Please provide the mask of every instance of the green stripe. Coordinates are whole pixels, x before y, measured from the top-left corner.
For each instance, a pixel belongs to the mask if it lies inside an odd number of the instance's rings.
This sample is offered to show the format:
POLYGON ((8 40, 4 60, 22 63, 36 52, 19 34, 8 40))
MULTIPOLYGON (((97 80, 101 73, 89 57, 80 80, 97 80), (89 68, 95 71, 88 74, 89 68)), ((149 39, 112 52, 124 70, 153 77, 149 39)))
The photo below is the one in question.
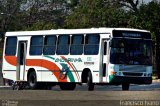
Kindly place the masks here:
MULTIPOLYGON (((69 77, 70 81, 71 82, 75 82, 75 80, 72 73, 70 69, 68 67, 68 69, 67 72, 68 70, 67 76, 69 77)), ((60 63, 63 68, 65 69, 67 65, 63 63, 60 63)))
POLYGON ((50 56, 44 55, 44 57, 50 58, 50 59, 54 60, 56 59, 50 56))
MULTIPOLYGON (((72 70, 68 70, 67 76, 69 77, 70 81, 71 82, 75 82, 74 76, 73 75, 71 71, 72 70)), ((44 57, 50 58, 50 59, 54 60, 56 59, 50 56, 45 55, 44 57)), ((62 63, 61 64, 61 65, 64 69, 66 66, 66 64, 62 63)))

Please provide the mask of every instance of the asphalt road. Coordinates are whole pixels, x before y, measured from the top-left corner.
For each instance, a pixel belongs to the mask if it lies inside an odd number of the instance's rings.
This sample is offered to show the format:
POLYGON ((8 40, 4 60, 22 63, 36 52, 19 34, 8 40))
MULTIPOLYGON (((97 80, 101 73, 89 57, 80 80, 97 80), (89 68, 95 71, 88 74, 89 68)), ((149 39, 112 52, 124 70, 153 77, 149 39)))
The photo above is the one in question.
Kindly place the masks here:
MULTIPOLYGON (((133 91, 160 91, 160 81, 156 82, 151 83, 153 84, 147 85, 138 85, 132 84, 130 85, 130 89, 128 90, 133 91)), ((117 86, 113 85, 107 85, 103 86, 95 85, 95 91, 122 91, 122 86, 120 85, 117 86)), ((77 85, 75 91, 87 91, 87 87, 85 86, 81 86, 77 85)), ((60 91, 60 90, 59 86, 54 86, 52 90, 56 91, 60 91)))
MULTIPOLYGON (((0 96, 1 104, 5 103, 9 104, 10 102, 12 105, 2 105, 5 106, 13 106, 13 105, 13 103, 17 105, 14 105, 15 106, 59 106, 77 106, 81 105, 86 106, 99 106, 103 105, 104 106, 128 106, 137 106, 137 105, 127 105, 124 104, 122 105, 122 102, 126 103, 126 101, 139 102, 143 102, 143 104, 147 101, 148 102, 154 102, 158 105, 151 105, 154 106, 160 106, 160 92, 158 91, 90 91, 92 92, 86 91, 63 91, 43 90, 25 90, 19 91, 5 90, 1 90, 0 92, 0 96)), ((139 106, 143 106, 142 105, 138 105, 139 106)))
POLYGON ((22 90, 16 91, 10 89, 12 88, 8 87, 2 87, 1 85, 0 96, 0 105, 5 106, 76 106, 103 106, 143 106, 141 105, 150 106, 160 106, 160 82, 154 82, 150 85, 131 85, 130 87, 130 91, 123 91, 121 90, 121 86, 100 86, 96 85, 94 91, 88 91, 86 90, 86 86, 77 86, 75 90, 73 91, 61 91, 58 85, 52 88, 52 90, 22 90), (142 103, 137 105, 134 104, 136 103, 142 103), (130 103, 130 105, 128 104, 126 103, 130 103))
MULTIPOLYGON (((153 81, 152 84, 146 85, 141 85, 131 84, 130 87, 129 91, 160 91, 160 80, 158 81, 153 81)), ((115 86, 117 85, 106 85, 102 86, 98 85, 95 85, 95 91, 122 91, 122 87, 121 85, 115 86)), ((75 90, 73 91, 87 91, 87 87, 88 86, 84 85, 83 86, 77 85, 75 90)), ((12 88, 8 86, 0 86, 0 90, 12 90, 12 88)), ((52 86, 52 91, 61 91, 60 87, 58 85, 53 87, 52 86)))

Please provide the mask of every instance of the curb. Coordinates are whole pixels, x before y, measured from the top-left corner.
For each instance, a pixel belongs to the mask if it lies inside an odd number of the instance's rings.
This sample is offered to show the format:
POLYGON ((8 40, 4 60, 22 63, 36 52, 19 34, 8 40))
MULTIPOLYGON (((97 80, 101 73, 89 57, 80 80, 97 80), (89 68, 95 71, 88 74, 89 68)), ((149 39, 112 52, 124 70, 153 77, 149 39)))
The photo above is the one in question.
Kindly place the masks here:
POLYGON ((0 86, 0 90, 11 90, 13 88, 10 86, 0 86))

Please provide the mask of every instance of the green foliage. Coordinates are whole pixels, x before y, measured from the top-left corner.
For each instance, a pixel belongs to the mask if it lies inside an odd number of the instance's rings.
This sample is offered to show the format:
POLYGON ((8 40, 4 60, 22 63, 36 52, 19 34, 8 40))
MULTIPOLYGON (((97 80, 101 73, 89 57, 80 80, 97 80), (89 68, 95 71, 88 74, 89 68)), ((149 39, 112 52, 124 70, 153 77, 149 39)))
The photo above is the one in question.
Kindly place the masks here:
POLYGON ((145 4, 141 5, 136 14, 131 13, 130 17, 129 26, 130 27, 142 29, 144 29, 148 30, 152 32, 152 37, 155 42, 156 38, 156 34, 160 31, 160 16, 159 18, 160 10, 160 4, 158 4, 155 2, 150 2, 149 4, 145 4))
POLYGON ((122 23, 123 22, 125 21, 125 14, 126 14, 124 10, 120 8, 115 8, 115 4, 107 3, 103 0, 82 0, 79 5, 74 11, 73 14, 72 14, 67 17, 66 18, 65 23, 65 27, 68 28, 82 28, 99 27, 119 27, 123 26, 122 23))
POLYGON ((46 23, 42 22, 38 22, 36 23, 35 23, 30 27, 27 29, 25 30, 31 30, 29 31, 36 30, 48 30, 52 29, 57 28, 55 24, 53 23, 46 23))
POLYGON ((156 2, 151 2, 147 4, 141 4, 140 7, 137 7, 140 0, 112 0, 73 0, 67 1, 69 0, 13 0, 1 0, 0 3, 0 9, 1 13, 5 13, 0 15, 0 25, 1 23, 0 30, 3 32, 9 31, 26 30, 40 30, 44 29, 65 28, 80 28, 103 27, 128 27, 133 28, 146 29, 151 31, 153 36, 152 37, 155 42, 157 33, 160 31, 160 16, 159 18, 160 10, 160 5, 156 2))

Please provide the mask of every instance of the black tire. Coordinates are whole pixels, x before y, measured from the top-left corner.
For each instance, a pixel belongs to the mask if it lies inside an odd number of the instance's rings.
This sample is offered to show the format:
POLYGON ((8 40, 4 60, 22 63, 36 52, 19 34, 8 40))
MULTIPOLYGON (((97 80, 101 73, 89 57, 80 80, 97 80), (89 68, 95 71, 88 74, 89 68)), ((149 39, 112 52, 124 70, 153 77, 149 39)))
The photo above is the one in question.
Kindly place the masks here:
POLYGON ((88 91, 93 91, 94 89, 94 84, 92 79, 92 75, 90 71, 89 70, 87 77, 87 81, 88 91))
POLYGON ((129 88, 130 84, 129 83, 126 83, 122 84, 122 90, 126 91, 130 89, 129 88))
POLYGON ((76 87, 76 83, 61 83, 60 85, 60 89, 63 90, 74 90, 76 87))
POLYGON ((37 77, 35 71, 31 71, 33 72, 29 73, 28 78, 28 84, 30 89, 36 89, 37 87, 37 77))

